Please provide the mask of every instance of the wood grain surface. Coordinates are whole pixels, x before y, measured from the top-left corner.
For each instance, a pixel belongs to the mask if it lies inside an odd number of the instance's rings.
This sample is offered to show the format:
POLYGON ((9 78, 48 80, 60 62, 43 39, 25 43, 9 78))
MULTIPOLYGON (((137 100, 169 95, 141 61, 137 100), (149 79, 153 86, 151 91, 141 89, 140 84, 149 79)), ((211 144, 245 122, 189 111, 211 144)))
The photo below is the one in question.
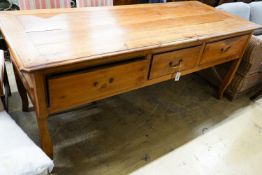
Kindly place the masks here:
POLYGON ((19 70, 30 71, 42 69, 97 59, 102 59, 107 56, 113 56, 125 53, 130 53, 138 51, 164 47, 170 45, 185 43, 200 40, 204 40, 213 37, 241 32, 256 29, 258 25, 220 11, 196 1, 190 2, 183 2, 159 4, 147 4, 111 7, 84 8, 76 9, 58 9, 38 10, 7 12, 1 12, 0 19, 0 28, 13 54, 14 58, 19 70))
POLYGON ((241 57, 241 51, 245 49, 245 48, 247 41, 248 43, 249 37, 248 35, 244 35, 244 36, 232 38, 220 41, 208 43, 204 51, 200 64, 205 64, 214 62, 218 60, 225 59, 231 60, 234 59, 241 57))
POLYGON ((152 64, 150 74, 150 79, 155 78, 156 78, 176 72, 180 72, 185 70, 189 70, 197 66, 198 62, 200 58, 201 48, 201 46, 195 46, 197 47, 188 48, 165 53, 157 54, 153 56, 152 64))
POLYGON ((111 96, 138 86, 142 86, 142 83, 146 81, 147 75, 148 69, 147 71, 148 60, 144 59, 128 63, 113 65, 102 68, 82 72, 78 72, 73 74, 68 75, 64 75, 56 77, 52 77, 48 79, 48 84, 50 96, 50 111, 54 112, 64 110, 70 108, 73 106, 78 106, 81 104, 85 104, 92 101, 111 96), (71 88, 64 88, 69 87, 71 88))

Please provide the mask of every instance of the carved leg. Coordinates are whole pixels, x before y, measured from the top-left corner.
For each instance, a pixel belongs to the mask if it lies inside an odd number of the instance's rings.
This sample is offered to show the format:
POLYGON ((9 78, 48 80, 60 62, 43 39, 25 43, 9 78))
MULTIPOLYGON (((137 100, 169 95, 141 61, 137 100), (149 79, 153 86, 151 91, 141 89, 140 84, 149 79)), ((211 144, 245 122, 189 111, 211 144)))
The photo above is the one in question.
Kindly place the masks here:
POLYGON ((38 124, 39 132, 41 147, 46 154, 52 159, 53 157, 53 147, 50 135, 49 136, 48 125, 48 120, 47 116, 42 116, 38 114, 37 113, 38 117, 37 115, 37 120, 38 124))
POLYGON ((15 66, 13 64, 13 68, 14 72, 17 85, 18 91, 21 97, 22 101, 22 109, 24 112, 28 112, 29 110, 29 106, 27 94, 26 90, 19 75, 15 66))
POLYGON ((236 72, 239 66, 242 59, 237 59, 233 61, 232 60, 232 64, 229 70, 225 76, 219 88, 218 97, 221 98, 223 97, 225 91, 228 87, 233 79, 236 72))

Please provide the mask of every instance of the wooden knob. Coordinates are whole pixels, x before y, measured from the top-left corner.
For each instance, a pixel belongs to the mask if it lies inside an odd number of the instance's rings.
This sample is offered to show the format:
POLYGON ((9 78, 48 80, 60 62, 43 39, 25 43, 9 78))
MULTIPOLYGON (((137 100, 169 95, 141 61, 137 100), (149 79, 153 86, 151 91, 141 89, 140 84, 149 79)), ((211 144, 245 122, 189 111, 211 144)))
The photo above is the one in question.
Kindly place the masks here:
POLYGON ((171 62, 170 60, 169 65, 171 68, 176 68, 180 67, 183 60, 181 59, 179 59, 178 63, 174 64, 172 60, 171 62))
POLYGON ((228 51, 231 47, 232 46, 227 46, 229 47, 221 48, 221 52, 224 53, 228 51))
POLYGON ((98 82, 94 82, 93 85, 95 87, 99 86, 98 85, 98 82))
POLYGON ((114 82, 114 78, 110 78, 109 81, 109 83, 113 83, 114 82))

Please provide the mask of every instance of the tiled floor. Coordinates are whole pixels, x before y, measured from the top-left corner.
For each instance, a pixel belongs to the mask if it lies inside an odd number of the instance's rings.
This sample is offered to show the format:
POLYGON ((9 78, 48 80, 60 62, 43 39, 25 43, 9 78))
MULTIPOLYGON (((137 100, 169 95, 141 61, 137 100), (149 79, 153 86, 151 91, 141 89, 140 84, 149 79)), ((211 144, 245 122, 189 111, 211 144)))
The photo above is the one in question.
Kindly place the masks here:
MULTIPOLYGON (((135 172, 141 168, 146 167, 152 162, 157 162, 158 159, 172 154, 176 150, 183 149, 185 144, 212 130, 222 125, 232 121, 236 116, 232 114, 239 110, 253 104, 246 95, 232 102, 225 98, 219 100, 215 98, 215 89, 207 84, 206 82, 196 75, 189 75, 181 78, 180 82, 169 81, 106 99, 78 110, 50 117, 49 123, 49 127, 54 145, 54 156, 55 168, 52 174, 71 175, 116 175, 129 174, 135 172)), ((14 80, 10 65, 8 65, 13 94, 10 100, 11 115, 30 137, 39 145, 38 131, 34 112, 25 113, 21 112, 21 104, 19 96, 16 90, 14 80)), ((216 166, 217 161, 216 156, 210 156, 201 164, 193 163, 188 165, 188 171, 194 172, 194 166, 200 166, 205 169, 205 162, 216 166)), ((240 134, 243 128, 236 131, 237 127, 227 130, 219 134, 240 134)), ((176 160, 183 160, 184 156, 192 154, 192 152, 176 155, 176 160)), ((236 160, 231 158, 232 165, 235 161, 244 160, 249 160, 245 157, 240 157, 236 160)), ((255 147, 256 155, 261 155, 261 150, 255 147)), ((239 147, 240 149, 235 149, 235 154, 243 148, 239 147)), ((252 157, 253 152, 245 154, 252 157)), ((251 135, 244 135, 248 140, 251 135)), ((233 147, 225 147, 226 150, 233 147)), ((203 147, 198 149, 205 149, 204 145, 203 147)))

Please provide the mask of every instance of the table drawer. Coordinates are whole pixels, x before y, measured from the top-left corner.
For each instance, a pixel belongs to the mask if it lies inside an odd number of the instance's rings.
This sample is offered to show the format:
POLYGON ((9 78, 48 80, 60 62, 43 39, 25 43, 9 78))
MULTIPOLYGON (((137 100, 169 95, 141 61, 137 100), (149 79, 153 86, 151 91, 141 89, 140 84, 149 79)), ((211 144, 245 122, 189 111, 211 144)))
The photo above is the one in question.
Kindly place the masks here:
POLYGON ((150 74, 150 79, 157 78, 166 75, 174 73, 178 71, 181 71, 193 68, 197 65, 200 55, 201 50, 201 46, 197 46, 197 47, 188 48, 159 54, 154 55, 153 58, 150 74))
POLYGON ((94 69, 87 72, 82 72, 66 75, 55 77, 48 78, 49 100, 49 104, 51 112, 55 112, 64 109, 76 106, 117 94, 121 92, 140 85, 147 78, 147 73, 148 61, 143 59, 111 66, 111 65, 101 68, 94 69))
POLYGON ((206 46, 204 50, 202 58, 200 63, 201 65, 203 64, 210 63, 225 59, 229 60, 236 59, 241 57, 244 49, 249 39, 249 35, 245 35, 245 36, 236 37, 215 42, 209 43, 206 46))

